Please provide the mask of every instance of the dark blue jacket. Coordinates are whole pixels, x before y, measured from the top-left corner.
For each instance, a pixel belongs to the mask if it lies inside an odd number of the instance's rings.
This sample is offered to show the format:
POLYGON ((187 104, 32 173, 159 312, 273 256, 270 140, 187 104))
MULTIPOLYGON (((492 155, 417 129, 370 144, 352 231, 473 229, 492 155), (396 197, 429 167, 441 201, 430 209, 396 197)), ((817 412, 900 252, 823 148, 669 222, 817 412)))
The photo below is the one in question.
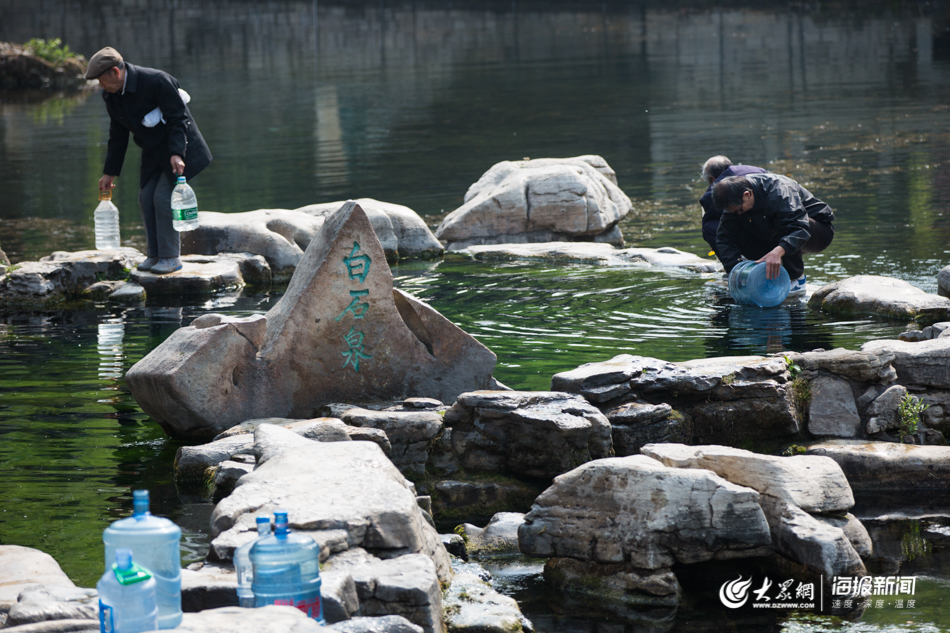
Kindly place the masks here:
MULTIPOLYGON (((718 252, 716 245, 716 237, 722 212, 714 207, 712 191, 713 186, 711 183, 700 199, 700 203, 704 211, 702 222, 703 239, 710 245, 712 250, 718 252)), ((731 176, 742 176, 755 173, 769 173, 765 169, 748 165, 732 165, 722 172, 715 182, 731 176)))
POLYGON ((110 134, 103 173, 116 176, 120 175, 128 145, 128 138, 131 131, 135 143, 142 148, 142 161, 140 175, 140 188, 156 169, 160 169, 174 182, 170 161, 172 155, 181 156, 185 163, 185 177, 191 179, 211 163, 212 156, 186 104, 182 101, 177 80, 166 73, 156 69, 135 66, 125 62, 126 75, 125 94, 102 92, 110 118, 110 134), (157 107, 161 108, 165 122, 148 129, 142 123, 143 118, 157 107))

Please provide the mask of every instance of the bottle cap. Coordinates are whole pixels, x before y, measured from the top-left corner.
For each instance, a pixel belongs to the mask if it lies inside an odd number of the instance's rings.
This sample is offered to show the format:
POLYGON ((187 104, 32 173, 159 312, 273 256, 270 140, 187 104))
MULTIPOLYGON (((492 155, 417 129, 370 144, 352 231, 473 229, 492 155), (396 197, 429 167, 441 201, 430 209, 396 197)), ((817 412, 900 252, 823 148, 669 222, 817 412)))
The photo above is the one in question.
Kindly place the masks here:
POLYGON ((149 494, 148 490, 135 490, 133 493, 133 517, 143 517, 149 515, 149 494))
POLYGON ((183 175, 179 175, 177 178, 177 182, 178 184, 182 184, 186 183, 186 179, 183 175))
POLYGON ((99 201, 111 201, 112 193, 111 189, 107 190, 99 190, 99 201))
POLYGON ((270 519, 268 517, 264 516, 258 516, 256 519, 256 523, 259 525, 263 523, 270 523, 270 519))
POLYGON ((280 536, 286 535, 289 531, 288 511, 281 511, 279 510, 274 512, 274 519, 275 535, 280 536))

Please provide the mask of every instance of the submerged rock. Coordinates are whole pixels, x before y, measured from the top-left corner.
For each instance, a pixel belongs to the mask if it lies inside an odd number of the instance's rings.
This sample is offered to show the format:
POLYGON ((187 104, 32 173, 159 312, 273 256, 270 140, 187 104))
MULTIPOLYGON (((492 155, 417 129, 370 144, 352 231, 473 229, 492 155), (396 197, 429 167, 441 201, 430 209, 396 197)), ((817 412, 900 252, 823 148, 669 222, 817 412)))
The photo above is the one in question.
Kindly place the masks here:
POLYGON ((178 437, 209 438, 247 419, 274 417, 311 418, 326 403, 423 396, 451 402, 462 392, 489 387, 496 356, 432 308, 393 287, 393 277, 365 213, 354 203, 349 203, 328 219, 307 251, 281 301, 266 314, 242 319, 206 314, 187 327, 179 329, 129 371, 125 377, 138 404, 171 435, 178 437))
POLYGON ((436 237, 446 243, 447 250, 457 250, 477 244, 529 243, 559 241, 606 241, 622 247, 623 239, 615 225, 632 209, 631 200, 617 187, 615 173, 600 156, 581 156, 576 158, 505 161, 493 166, 466 192, 463 205, 448 215, 436 230, 436 237))
POLYGON ((809 307, 834 314, 851 315, 873 314, 896 319, 913 320, 926 325, 950 319, 950 298, 929 294, 904 281, 887 277, 867 275, 860 275, 827 285, 815 291, 807 303, 809 307))
POLYGON ((481 261, 514 260, 522 259, 572 263, 583 262, 587 263, 622 264, 641 263, 659 267, 683 269, 698 272, 718 272, 723 269, 717 260, 706 259, 669 247, 655 249, 645 248, 616 249, 612 244, 584 242, 545 242, 541 243, 484 245, 471 246, 453 252, 449 257, 456 258, 465 257, 481 261))
MULTIPOLYGON (((277 209, 264 209, 239 213, 200 212, 198 228, 182 235, 182 253, 212 255, 229 252, 249 252, 263 257, 271 269, 275 281, 286 281, 291 277, 309 245, 319 232, 327 218, 343 206, 346 202, 333 202, 306 206, 295 210, 277 209)), ((437 257, 442 253, 442 246, 419 216, 408 207, 366 198, 354 201, 364 210, 385 253, 387 260, 393 262, 399 259, 429 259, 437 257)))

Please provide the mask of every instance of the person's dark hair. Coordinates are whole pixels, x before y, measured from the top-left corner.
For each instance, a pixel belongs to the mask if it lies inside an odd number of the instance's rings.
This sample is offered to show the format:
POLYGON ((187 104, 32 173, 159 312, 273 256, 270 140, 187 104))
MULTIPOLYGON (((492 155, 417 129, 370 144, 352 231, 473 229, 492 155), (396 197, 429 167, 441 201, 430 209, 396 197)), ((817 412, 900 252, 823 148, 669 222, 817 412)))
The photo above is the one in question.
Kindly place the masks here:
POLYGON ((728 207, 741 206, 744 191, 752 191, 751 184, 747 178, 743 176, 732 176, 723 179, 713 184, 713 202, 717 209, 724 212, 728 207))
POLYGON ((702 173, 704 179, 711 183, 717 178, 729 167, 733 164, 726 156, 718 155, 710 158, 704 163, 702 173))

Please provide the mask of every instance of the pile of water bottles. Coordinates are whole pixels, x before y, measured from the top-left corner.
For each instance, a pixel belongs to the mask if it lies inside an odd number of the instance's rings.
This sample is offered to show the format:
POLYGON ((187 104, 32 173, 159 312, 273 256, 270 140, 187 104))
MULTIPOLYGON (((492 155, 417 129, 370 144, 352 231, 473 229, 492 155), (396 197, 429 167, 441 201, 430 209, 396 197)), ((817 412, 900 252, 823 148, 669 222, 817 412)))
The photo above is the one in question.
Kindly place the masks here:
MULTIPOLYGON (((170 520, 150 515, 148 490, 135 490, 133 494, 133 516, 113 523, 104 533, 106 571, 98 583, 101 633, 133 633, 175 628, 182 622, 180 549, 181 529, 170 520)), ((297 607, 320 624, 324 624, 320 590, 319 547, 309 536, 293 533, 289 529, 287 512, 275 511, 273 532, 268 517, 257 517, 258 537, 236 550, 234 558, 238 579, 237 598, 241 607, 260 607, 273 604, 297 607)))

